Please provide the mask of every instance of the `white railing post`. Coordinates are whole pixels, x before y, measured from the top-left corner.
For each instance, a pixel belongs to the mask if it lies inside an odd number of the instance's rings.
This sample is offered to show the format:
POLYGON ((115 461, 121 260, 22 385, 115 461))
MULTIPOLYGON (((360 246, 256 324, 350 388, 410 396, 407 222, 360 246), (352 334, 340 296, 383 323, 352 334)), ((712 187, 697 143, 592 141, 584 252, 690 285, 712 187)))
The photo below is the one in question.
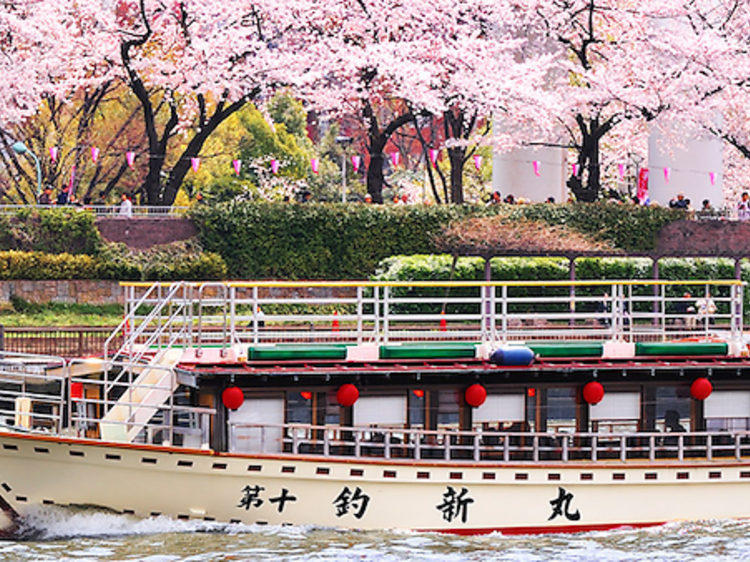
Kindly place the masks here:
POLYGON ((390 313, 390 287, 387 286, 383 288, 383 343, 388 344, 390 339, 389 335, 390 327, 389 319, 390 313))
POLYGON ((356 288, 356 296, 357 304, 356 302, 357 326, 357 339, 356 337, 357 344, 361 345, 363 342, 364 329, 364 325, 363 314, 364 316, 363 302, 364 294, 362 285, 356 288))

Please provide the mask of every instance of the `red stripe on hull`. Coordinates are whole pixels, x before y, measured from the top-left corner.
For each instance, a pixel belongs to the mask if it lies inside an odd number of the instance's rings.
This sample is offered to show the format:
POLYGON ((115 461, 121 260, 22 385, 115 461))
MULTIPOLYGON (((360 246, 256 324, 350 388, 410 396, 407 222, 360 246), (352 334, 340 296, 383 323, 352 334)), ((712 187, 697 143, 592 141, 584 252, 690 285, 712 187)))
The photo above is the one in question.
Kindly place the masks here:
POLYGON ((463 528, 449 529, 420 529, 416 532, 432 532, 446 534, 469 535, 480 535, 494 533, 498 533, 507 535, 546 534, 569 533, 577 533, 597 531, 605 531, 619 529, 629 529, 651 527, 667 524, 665 522, 646 522, 648 523, 612 524, 572 525, 558 526, 503 527, 499 528, 467 529, 463 528))

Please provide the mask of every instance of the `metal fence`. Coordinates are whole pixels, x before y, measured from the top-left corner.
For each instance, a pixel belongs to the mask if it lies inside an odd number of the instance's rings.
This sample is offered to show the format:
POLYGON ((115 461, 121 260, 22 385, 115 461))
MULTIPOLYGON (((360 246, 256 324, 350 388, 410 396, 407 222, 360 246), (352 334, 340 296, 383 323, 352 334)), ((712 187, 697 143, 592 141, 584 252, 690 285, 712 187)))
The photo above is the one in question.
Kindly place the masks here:
POLYGON ((82 357, 101 354, 104 347, 104 341, 114 332, 112 327, 5 327, 0 325, 0 351, 48 355, 69 358, 82 357))
POLYGON ((734 342, 742 340, 743 283, 733 280, 691 281, 640 281, 452 282, 294 282, 126 283, 126 316, 120 328, 130 330, 126 345, 130 350, 167 338, 200 351, 206 347, 219 347, 223 355, 235 344, 348 342, 385 344, 412 341, 484 341, 499 342, 538 339, 600 339, 632 342, 707 337, 719 331, 734 342), (699 301, 711 302, 711 313, 699 314, 699 301), (348 288, 347 292, 321 293, 325 289, 348 288), (683 293, 690 292, 696 297, 685 298, 683 293))
MULTIPOLYGON (((137 206, 133 205, 131 211, 132 217, 152 217, 175 216, 179 217, 185 215, 190 207, 186 206, 137 206)), ((112 217, 121 216, 120 209, 120 205, 68 205, 64 207, 93 213, 97 216, 110 216, 112 217)), ((57 208, 57 205, 0 205, 0 215, 15 215, 18 211, 36 208, 40 209, 57 208)))

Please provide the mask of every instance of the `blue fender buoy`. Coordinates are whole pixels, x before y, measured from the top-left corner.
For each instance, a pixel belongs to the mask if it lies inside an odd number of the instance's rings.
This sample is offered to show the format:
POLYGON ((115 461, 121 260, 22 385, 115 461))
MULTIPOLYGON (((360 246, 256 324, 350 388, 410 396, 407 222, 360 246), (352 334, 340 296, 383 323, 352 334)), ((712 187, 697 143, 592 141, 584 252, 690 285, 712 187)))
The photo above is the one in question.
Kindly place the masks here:
POLYGON ((493 351, 490 357, 490 362, 497 365, 510 366, 525 366, 529 365, 534 361, 535 355, 532 349, 525 346, 518 345, 514 346, 507 346, 501 347, 493 351))

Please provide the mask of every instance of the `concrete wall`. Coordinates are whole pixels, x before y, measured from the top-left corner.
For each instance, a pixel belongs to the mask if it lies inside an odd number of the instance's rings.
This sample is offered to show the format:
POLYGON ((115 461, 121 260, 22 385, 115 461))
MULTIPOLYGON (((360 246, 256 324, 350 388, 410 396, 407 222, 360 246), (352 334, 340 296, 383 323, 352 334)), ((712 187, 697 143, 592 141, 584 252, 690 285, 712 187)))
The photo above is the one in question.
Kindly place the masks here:
POLYGON ((504 199, 510 193, 516 198, 522 197, 533 202, 545 202, 550 195, 558 202, 563 202, 567 200, 566 174, 563 150, 555 148, 541 148, 537 149, 518 149, 502 154, 494 154, 492 183, 493 191, 499 191, 504 199), (538 162, 539 176, 534 171, 534 161, 538 162))
POLYGON ((686 141, 683 147, 676 147, 657 130, 649 136, 649 194, 651 201, 656 201, 661 206, 665 206, 681 192, 691 201, 691 205, 695 210, 700 208, 702 200, 709 199, 712 205, 717 208, 722 207, 723 197, 723 146, 721 140, 697 136, 696 131, 684 130, 680 136, 686 141), (669 168, 668 181, 664 171, 664 168, 669 168))

